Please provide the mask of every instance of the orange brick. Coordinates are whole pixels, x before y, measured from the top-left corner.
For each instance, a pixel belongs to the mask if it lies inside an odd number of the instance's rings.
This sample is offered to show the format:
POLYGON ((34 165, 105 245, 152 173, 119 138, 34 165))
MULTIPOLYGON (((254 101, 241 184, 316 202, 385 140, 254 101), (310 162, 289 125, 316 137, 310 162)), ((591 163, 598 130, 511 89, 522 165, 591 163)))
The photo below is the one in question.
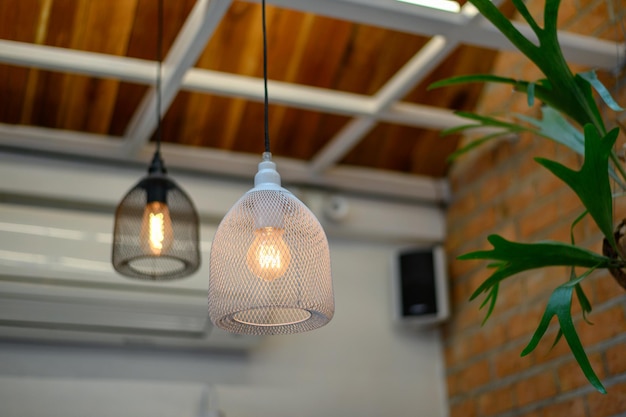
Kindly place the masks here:
POLYGON ((484 416, 489 416, 504 412, 513 409, 515 406, 512 387, 510 386, 506 386, 487 392, 478 396, 478 407, 479 415, 484 416))
POLYGON ((567 190, 567 192, 561 193, 558 194, 558 198, 560 209, 559 215, 569 224, 584 212, 585 208, 575 193, 572 191, 567 190))
POLYGON ((477 409, 475 400, 473 398, 469 398, 459 403, 452 405, 450 411, 450 417, 477 417, 477 409))
POLYGON ((448 398, 452 398, 460 394, 459 384, 460 378, 458 377, 458 373, 453 373, 455 374, 447 375, 446 380, 447 390, 448 398))
POLYGON ((568 281, 569 277, 569 270, 565 267, 551 267, 534 270, 529 274, 524 276, 525 294, 524 298, 526 301, 534 299, 541 299, 547 302, 551 294, 556 287, 568 281))
POLYGON ((456 222, 456 220, 462 220, 466 216, 471 213, 476 209, 477 203, 476 195, 472 193, 468 193, 458 200, 455 201, 449 206, 447 216, 449 223, 452 225, 459 222, 456 222))
POLYGON ((515 392, 518 404, 518 405, 522 406, 551 397, 557 394, 557 386, 553 373, 548 371, 528 378, 515 384, 515 392))
POLYGON ((595 417, 608 417, 621 415, 626 409, 626 383, 622 381, 622 383, 608 387, 607 388, 608 393, 604 395, 597 392, 594 392, 586 396, 590 416, 595 417))
POLYGON ((455 343, 445 347, 444 353, 446 364, 448 368, 453 367, 459 364, 463 360, 465 356, 463 352, 465 346, 459 343, 455 343))
POLYGON ((518 338, 523 337, 528 340, 530 340, 530 338, 535 331, 545 311, 545 303, 536 303, 531 307, 521 310, 516 314, 511 317, 508 321, 508 328, 507 326, 509 340, 514 340, 518 338))
POLYGON ((481 201, 491 201, 498 196, 504 192, 510 185, 510 181, 508 178, 504 177, 498 173, 485 179, 481 185, 480 192, 480 197, 481 201))
POLYGON ((528 238, 535 234, 539 234, 546 228, 558 221, 559 202, 555 200, 552 200, 544 203, 536 202, 533 207, 524 217, 520 222, 520 234, 523 239, 528 238))
MULTIPOLYGON (((546 236, 546 239, 552 240, 565 243, 571 243, 571 224, 575 218, 568 218, 567 221, 563 222, 559 225, 546 236)), ((586 222, 583 221, 578 223, 574 229, 574 241, 575 243, 584 241, 588 236, 586 226, 586 222)))
MULTIPOLYGON (((578 364, 575 360, 570 360, 558 368, 559 383, 562 391, 568 391, 590 384, 584 375, 578 364)), ((602 357, 600 353, 588 354, 588 357, 592 367, 597 376, 602 380, 605 376, 603 365, 602 357)))
POLYGON ((453 284, 450 292, 451 294, 450 298, 453 306, 459 306, 465 304, 468 300, 471 293, 468 289, 466 282, 462 282, 453 284))
POLYGON ((481 101, 481 103, 477 110, 481 114, 500 114, 511 98, 515 93, 515 92, 511 85, 503 84, 496 84, 495 83, 486 85, 482 95, 486 99, 481 101))
MULTIPOLYGON (((525 155, 523 157, 518 169, 518 173, 522 178, 530 176, 530 175, 539 173, 545 170, 543 167, 534 160, 534 156, 536 152, 533 146, 532 149, 525 155), (532 152, 532 155, 529 153, 532 152)), ((538 140, 531 136, 527 136, 525 140, 530 141, 532 145, 534 145, 535 145, 538 140)), ((544 157, 544 155, 540 155, 544 157)))
POLYGON ((607 370, 610 375, 614 375, 619 374, 626 372, 626 343, 621 343, 611 347, 606 350, 606 362, 607 370))
POLYGON ((523 370, 529 369, 533 364, 533 357, 525 356, 527 357, 520 357, 521 353, 524 347, 523 345, 519 345, 505 350, 501 352, 493 359, 495 372, 496 376, 501 378, 515 374, 523 370))
POLYGON ((468 353, 471 357, 485 352, 496 349, 506 340, 506 336, 504 326, 488 322, 485 326, 479 328, 470 336, 465 340, 468 345, 468 353))
POLYGON ((456 314, 452 322, 455 331, 461 331, 473 328, 478 328, 482 320, 482 314, 479 310, 477 305, 469 304, 463 307, 462 312, 457 308, 458 314, 456 314))
POLYGON ((476 389, 490 381, 489 362, 486 360, 482 360, 467 367, 457 374, 458 379, 457 384, 461 393, 465 393, 470 392, 476 389))
POLYGON ((543 416, 548 417, 558 416, 569 417, 587 417, 585 409, 585 405, 582 398, 575 398, 571 400, 548 405, 543 408, 543 416))
POLYGON ((557 27, 560 28, 566 29, 570 26, 572 19, 576 17, 580 11, 577 3, 572 1, 565 1, 560 4, 559 12, 557 19, 557 27))
POLYGON ((588 325, 581 320, 576 323, 576 328, 584 347, 590 347, 602 341, 609 340, 614 337, 626 332, 626 322, 622 308, 622 306, 617 306, 608 310, 598 313, 593 312, 589 318, 593 325, 588 325))
POLYGON ((494 227, 496 223, 496 213, 494 207, 490 206, 477 215, 472 217, 469 221, 465 228, 464 233, 468 236, 478 236, 488 234, 488 231, 494 227))
POLYGON ((616 280, 606 271, 602 276, 594 277, 592 282, 593 292, 593 301, 595 305, 602 303, 617 297, 622 297, 626 296, 626 290, 618 284, 616 280))
POLYGON ((556 346, 551 346, 554 342, 558 329, 554 326, 554 330, 550 330, 545 334, 537 348, 530 354, 527 356, 532 356, 536 364, 544 366, 548 363, 558 358, 565 356, 571 357, 571 351, 565 339, 563 337, 556 346))
POLYGON ((508 196, 506 200, 502 203, 505 207, 506 212, 510 215, 514 215, 521 212, 525 208, 531 205, 535 198, 535 191, 531 183, 526 184, 522 184, 516 188, 515 192, 508 196))
POLYGON ((538 177, 534 179, 533 184, 535 191, 536 195, 538 198, 554 194, 556 192, 567 187, 559 178, 551 174, 546 171, 540 171, 538 177))

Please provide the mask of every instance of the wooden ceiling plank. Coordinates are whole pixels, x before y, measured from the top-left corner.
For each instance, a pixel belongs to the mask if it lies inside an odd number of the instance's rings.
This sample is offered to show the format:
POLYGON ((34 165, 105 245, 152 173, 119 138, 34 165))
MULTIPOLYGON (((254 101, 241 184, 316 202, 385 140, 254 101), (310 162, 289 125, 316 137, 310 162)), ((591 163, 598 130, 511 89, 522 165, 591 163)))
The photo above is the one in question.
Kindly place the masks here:
POLYGON ((410 60, 375 94, 376 106, 377 111, 381 111, 394 102, 401 99, 405 95, 432 70, 438 66, 457 45, 457 42, 448 39, 442 36, 438 35, 430 39, 424 47, 410 60))
POLYGON ((376 125, 376 119, 370 118, 355 118, 348 123, 324 148, 315 155, 310 164, 310 168, 313 173, 317 175, 325 171, 338 160, 340 159, 356 145, 362 138, 366 134, 376 125))
MULTIPOLYGON (((198 0, 171 48, 170 52, 163 62, 163 67, 161 117, 165 114, 181 86, 184 74, 194 65, 209 39, 233 0, 198 0)), ((155 110, 156 102, 156 89, 150 88, 130 122, 125 134, 126 142, 123 153, 134 153, 149 141, 149 139, 157 124, 157 119, 155 110)))

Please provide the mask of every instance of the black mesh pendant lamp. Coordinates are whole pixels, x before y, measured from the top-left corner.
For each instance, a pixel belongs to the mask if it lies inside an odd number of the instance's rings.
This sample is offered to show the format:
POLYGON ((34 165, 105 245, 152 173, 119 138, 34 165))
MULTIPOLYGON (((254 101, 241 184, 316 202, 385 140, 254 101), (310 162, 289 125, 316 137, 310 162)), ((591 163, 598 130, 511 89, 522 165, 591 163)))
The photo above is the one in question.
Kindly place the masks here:
POLYGON ((157 70, 156 87, 157 116, 156 149, 146 177, 142 178, 125 196, 116 209, 113 239, 112 260, 114 269, 122 275, 133 278, 156 281, 183 278, 198 270, 200 263, 199 240, 199 218, 192 201, 184 191, 172 180, 168 177, 160 154, 161 134, 161 83, 163 20, 163 0, 158 0, 157 70))

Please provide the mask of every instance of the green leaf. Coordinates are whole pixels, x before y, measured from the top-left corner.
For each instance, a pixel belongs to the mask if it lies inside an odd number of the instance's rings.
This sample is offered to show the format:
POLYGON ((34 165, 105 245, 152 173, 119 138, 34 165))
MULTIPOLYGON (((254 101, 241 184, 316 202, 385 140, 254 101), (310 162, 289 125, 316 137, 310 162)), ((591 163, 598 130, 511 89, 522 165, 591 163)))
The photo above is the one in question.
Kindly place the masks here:
POLYGON ((475 83, 492 82, 510 84, 515 85, 519 82, 516 80, 511 78, 498 76, 489 74, 474 74, 470 75, 464 75, 452 77, 445 79, 437 81, 429 85, 427 89, 430 90, 442 87, 461 84, 471 83, 475 83))
POLYGON ((543 106, 541 110, 542 112, 542 118, 538 119, 528 116, 516 113, 516 117, 538 128, 538 133, 543 136, 568 147, 580 155, 584 155, 584 135, 576 128, 556 110, 547 106, 543 106))
POLYGON ((537 44, 523 36, 506 16, 504 16, 490 0, 470 0, 483 16, 487 18, 500 32, 510 40, 512 44, 538 67, 547 79, 548 83, 541 83, 542 91, 537 84, 535 88, 535 96, 539 98, 545 103, 562 112, 574 120, 581 126, 592 123, 600 132, 604 133, 604 125, 600 114, 593 98, 589 84, 580 77, 575 78, 568 66, 558 41, 557 30, 557 16, 559 0, 547 0, 545 4, 543 29, 539 27, 528 12, 522 0, 514 0, 514 4, 520 13, 527 21, 535 33, 539 44, 537 44))
POLYGON ((527 93, 527 102, 529 107, 531 107, 534 105, 535 91, 535 83, 530 83, 528 84, 527 93))
POLYGON ((495 285, 491 287, 489 293, 483 302, 480 307, 482 309, 489 302, 489 306, 485 317, 482 322, 483 326, 491 315, 495 307, 497 299, 499 288, 499 284, 496 283, 495 285))
POLYGON ((494 260, 499 262, 495 263, 495 271, 475 290, 470 299, 474 299, 482 293, 487 292, 495 285, 504 279, 520 272, 550 266, 573 266, 606 268, 613 265, 613 261, 609 258, 583 248, 568 244, 548 241, 536 243, 519 243, 509 241, 498 235, 489 235, 488 240, 493 246, 492 250, 470 252, 457 258, 463 260, 494 260))
POLYGON ((581 369, 590 383, 601 393, 606 393, 606 390, 593 370, 575 329, 571 314, 571 304, 573 291, 579 280, 570 281, 556 288, 550 298, 543 316, 537 328, 530 341, 521 354, 523 356, 527 355, 535 349, 541 339, 548 329, 551 319, 556 316, 562 332, 573 354, 581 369))
POLYGON ((503 15, 497 7, 489 0, 471 0, 471 2, 480 12, 487 19, 498 28, 500 32, 504 35, 525 55, 533 60, 533 57, 539 53, 538 47, 523 36, 515 27, 507 17, 503 15))
POLYGON ((553 349, 558 343, 561 339, 563 335, 563 333, 560 327, 550 349, 553 349))
POLYGON ((575 244, 574 233, 574 229, 577 224, 589 213, 586 209, 582 214, 577 217, 571 225, 570 230, 570 242, 573 246, 575 244))
POLYGON ((619 133, 619 129, 614 129, 603 138, 600 137, 595 127, 589 124, 585 128, 585 157, 583 165, 579 171, 572 170, 557 162, 541 158, 534 159, 567 184, 577 195, 611 245, 615 248, 615 239, 613 233, 613 202, 608 172, 609 164, 608 160, 613 146, 619 133))
POLYGON ((593 310, 590 302, 585 293, 581 285, 576 283, 575 289, 577 297, 581 306, 584 321, 591 325, 592 323, 588 320, 587 315, 589 313, 593 310))
POLYGON ((517 124, 501 120, 493 117, 480 115, 475 113, 463 111, 458 111, 454 113, 461 117, 479 122, 484 126, 499 127, 509 129, 513 129, 520 130, 524 128, 517 124))
POLYGON ((596 91, 600 96, 605 103, 610 108, 615 111, 624 111, 625 109, 620 106, 613 98, 610 93, 597 77, 596 72, 594 71, 590 71, 588 72, 576 74, 579 76, 590 84, 596 91))

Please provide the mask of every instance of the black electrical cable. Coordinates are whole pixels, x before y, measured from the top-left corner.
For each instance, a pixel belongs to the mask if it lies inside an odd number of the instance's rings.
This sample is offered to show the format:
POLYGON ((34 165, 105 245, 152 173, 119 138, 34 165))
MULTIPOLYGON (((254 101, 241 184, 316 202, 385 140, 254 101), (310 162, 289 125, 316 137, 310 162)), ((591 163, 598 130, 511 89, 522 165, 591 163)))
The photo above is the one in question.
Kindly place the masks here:
POLYGON ((157 27, 157 43, 156 50, 157 66, 156 87, 155 85, 156 93, 156 112, 157 118, 156 141, 156 154, 160 154, 161 138, 162 135, 161 130, 161 110, 162 104, 161 100, 162 68, 162 58, 163 18, 163 0, 158 0, 157 27))
POLYGON ((268 86, 267 63, 267 42, 266 19, 265 0, 262 0, 262 18, 263 40, 263 68, 264 90, 264 124, 265 146, 265 152, 270 152, 269 124, 268 110, 269 106, 268 93, 268 86))

